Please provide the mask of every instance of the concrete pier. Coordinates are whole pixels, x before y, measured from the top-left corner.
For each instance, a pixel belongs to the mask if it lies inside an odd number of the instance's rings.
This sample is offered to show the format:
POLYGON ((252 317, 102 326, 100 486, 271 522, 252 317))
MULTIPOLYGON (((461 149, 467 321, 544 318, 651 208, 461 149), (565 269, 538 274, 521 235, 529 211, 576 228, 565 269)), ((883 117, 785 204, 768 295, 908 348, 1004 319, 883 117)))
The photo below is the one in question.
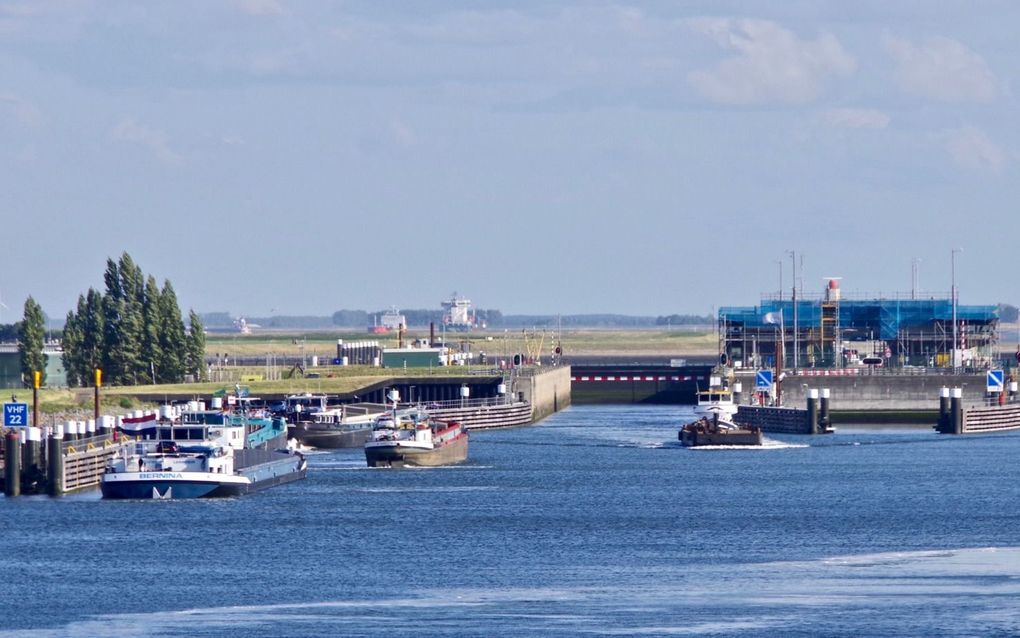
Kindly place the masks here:
POLYGON ((829 405, 830 393, 825 389, 820 394, 818 389, 812 389, 807 393, 805 410, 791 407, 781 407, 742 405, 738 406, 738 411, 734 419, 735 423, 742 426, 755 426, 768 433, 803 434, 825 434, 833 432, 829 418, 829 405), (820 402, 819 395, 824 397, 820 402), (824 403, 824 412, 821 408, 824 403))
POLYGON ((939 413, 938 420, 934 428, 938 432, 944 434, 957 434, 988 433, 1020 429, 1020 403, 990 402, 986 400, 976 404, 965 399, 961 388, 942 388, 939 397, 939 413))

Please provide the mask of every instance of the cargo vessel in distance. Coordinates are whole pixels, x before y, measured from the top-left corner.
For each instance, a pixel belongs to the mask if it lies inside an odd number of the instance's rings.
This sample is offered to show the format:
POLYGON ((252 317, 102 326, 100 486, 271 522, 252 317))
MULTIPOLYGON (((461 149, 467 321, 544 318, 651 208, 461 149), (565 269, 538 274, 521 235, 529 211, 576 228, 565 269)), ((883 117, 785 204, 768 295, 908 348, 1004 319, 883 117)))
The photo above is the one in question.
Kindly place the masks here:
POLYGON ((379 417, 374 424, 371 438, 364 446, 368 467, 437 466, 453 464, 466 460, 468 448, 468 434, 457 421, 439 421, 432 418, 424 411, 417 408, 400 411, 395 410, 379 417))
POLYGON ((717 446, 763 446, 763 431, 757 426, 739 426, 715 414, 710 417, 705 417, 685 425, 679 431, 678 438, 682 445, 686 447, 717 446))

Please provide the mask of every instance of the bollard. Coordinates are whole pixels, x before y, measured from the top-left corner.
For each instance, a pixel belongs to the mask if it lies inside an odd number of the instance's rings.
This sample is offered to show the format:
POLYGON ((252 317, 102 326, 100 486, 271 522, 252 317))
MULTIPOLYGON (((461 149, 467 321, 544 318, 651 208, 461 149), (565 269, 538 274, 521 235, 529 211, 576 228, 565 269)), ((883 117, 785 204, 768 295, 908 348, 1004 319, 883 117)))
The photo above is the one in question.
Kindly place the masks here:
POLYGON ((742 382, 735 382, 733 388, 733 403, 738 406, 741 404, 742 390, 742 382))
POLYGON ((63 427, 58 425, 53 435, 47 439, 47 493, 51 496, 61 496, 64 491, 63 487, 64 483, 63 440, 63 427))
POLYGON ((5 466, 4 470, 5 486, 5 493, 7 497, 15 497, 20 495, 21 478, 20 463, 21 450, 20 449, 20 438, 18 432, 10 431, 5 435, 5 466))
POLYGON ((809 432, 811 434, 819 434, 819 426, 818 399, 819 393, 817 389, 810 389, 808 392, 807 401, 807 405, 809 432))
POLYGON ((38 482, 39 475, 41 467, 41 429, 37 427, 30 427, 26 429, 26 439, 25 444, 22 448, 22 471, 26 482, 30 485, 38 482))
POLYGON ((830 388, 823 388, 821 391, 821 395, 819 421, 822 432, 828 431, 831 425, 831 421, 829 412, 830 408, 830 388))
POLYGON ((937 432, 945 434, 953 432, 951 407, 950 402, 950 389, 947 387, 941 387, 939 397, 939 414, 937 424, 935 428, 937 432))
POLYGON ((951 399, 950 403, 951 407, 951 432, 954 434, 963 434, 963 428, 962 393, 962 388, 953 388, 951 391, 951 399))

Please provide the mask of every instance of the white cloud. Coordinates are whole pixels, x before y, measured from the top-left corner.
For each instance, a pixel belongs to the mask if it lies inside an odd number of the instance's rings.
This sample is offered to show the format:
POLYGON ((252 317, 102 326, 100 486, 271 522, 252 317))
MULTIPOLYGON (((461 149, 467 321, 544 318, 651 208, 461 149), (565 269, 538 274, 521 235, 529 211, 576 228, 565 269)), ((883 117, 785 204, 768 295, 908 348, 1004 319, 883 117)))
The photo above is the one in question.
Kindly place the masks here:
POLYGON ((871 109, 849 108, 834 108, 823 111, 820 117, 821 121, 833 127, 857 129, 885 129, 891 121, 891 116, 882 111, 871 109))
POLYGON ((407 147, 414 146, 417 142, 417 135, 413 128, 404 122, 399 120, 395 120, 390 123, 390 132, 392 137, 400 146, 407 147))
POLYGON ((972 126, 964 126, 960 128, 944 131, 944 137, 945 147, 952 157, 957 166, 966 170, 997 175, 1001 174, 1006 166, 1007 154, 981 130, 972 126))
POLYGON ((989 102, 999 94, 998 81, 982 57, 958 41, 943 37, 932 37, 917 45, 907 40, 886 35, 883 39, 884 48, 894 59, 897 65, 895 75, 900 88, 908 94, 950 102, 989 102))
POLYGON ((809 102, 818 96, 824 81, 830 76, 851 74, 856 68, 856 60, 847 53, 833 35, 824 32, 814 40, 803 40, 778 24, 769 21, 749 19, 703 18, 687 21, 691 28, 713 39, 723 48, 736 52, 736 56, 723 60, 710 69, 697 70, 688 74, 688 81, 701 95, 715 102, 727 104, 750 104, 772 102, 799 104, 809 102))
POLYGON ((26 126, 34 127, 40 125, 43 119, 41 112, 32 104, 16 95, 8 93, 0 93, 0 108, 0 113, 4 110, 9 110, 17 121, 26 126))
POLYGON ((167 135, 162 131, 141 125, 131 118, 119 123, 111 132, 115 140, 138 144, 149 149, 162 161, 172 164, 182 164, 182 157, 170 149, 167 140, 167 135))
POLYGON ((256 16, 261 16, 284 15, 288 13, 285 7, 277 0, 232 0, 232 4, 245 14, 256 16))

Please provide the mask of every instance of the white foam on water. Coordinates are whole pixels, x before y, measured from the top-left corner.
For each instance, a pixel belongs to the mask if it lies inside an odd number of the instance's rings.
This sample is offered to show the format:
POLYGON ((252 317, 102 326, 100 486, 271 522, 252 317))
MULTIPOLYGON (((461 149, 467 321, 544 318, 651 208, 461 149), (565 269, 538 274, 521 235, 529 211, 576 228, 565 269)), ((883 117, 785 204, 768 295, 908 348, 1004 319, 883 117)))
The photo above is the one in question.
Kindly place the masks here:
POLYGON ((765 438, 761 446, 723 445, 701 446, 687 448, 693 451, 734 450, 762 451, 809 448, 811 445, 805 444, 791 443, 765 438))
POLYGON ((355 488, 350 491, 354 492, 371 493, 425 493, 448 492, 465 492, 488 491, 499 489, 495 486, 435 486, 423 487, 401 486, 392 486, 390 487, 375 487, 355 488))
POLYGON ((611 628, 600 630, 598 634, 627 636, 640 635, 728 635, 745 631, 757 631, 776 628, 787 623, 785 621, 762 618, 758 619, 738 619, 696 623, 690 625, 668 626, 645 626, 614 629, 611 628))
MULTIPOLYGON (((747 567, 745 591, 763 592, 742 597, 747 603, 780 606, 815 607, 833 604, 845 607, 899 607, 910 601, 920 604, 933 600, 951 601, 974 597, 983 601, 967 609, 967 613, 984 613, 990 610, 999 611, 1006 600, 1020 600, 1020 547, 1000 548, 988 547, 867 554, 832 557, 810 561, 777 562, 747 567)), ((1014 605, 1010 608, 1020 617, 1020 607, 1014 605)), ((1013 616, 1003 615, 1005 621, 1013 616)))

